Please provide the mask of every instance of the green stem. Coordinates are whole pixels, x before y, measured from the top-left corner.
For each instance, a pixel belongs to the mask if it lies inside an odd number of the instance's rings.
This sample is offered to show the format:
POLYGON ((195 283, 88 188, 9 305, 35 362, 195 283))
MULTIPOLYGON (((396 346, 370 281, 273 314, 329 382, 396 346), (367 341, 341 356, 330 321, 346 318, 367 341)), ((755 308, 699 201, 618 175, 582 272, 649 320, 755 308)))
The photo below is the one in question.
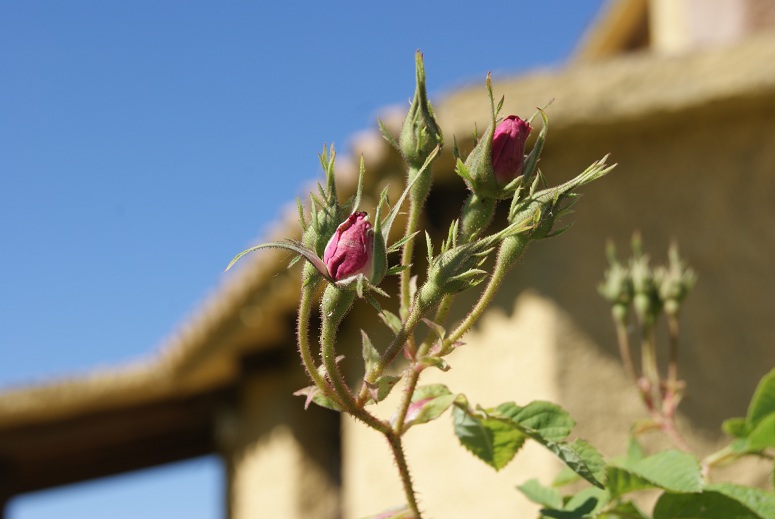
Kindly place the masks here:
POLYGON ((343 410, 375 429, 386 435, 392 430, 387 422, 380 420, 357 404, 352 393, 341 372, 336 361, 335 345, 338 328, 342 320, 352 306, 355 298, 355 292, 341 290, 330 284, 325 290, 321 306, 322 322, 320 339, 322 360, 334 391, 343 410))
POLYGON ((420 173, 420 169, 410 166, 408 173, 409 183, 419 174, 423 175, 414 181, 411 187, 409 195, 409 208, 406 226, 405 236, 413 236, 402 246, 401 265, 405 267, 400 276, 400 315, 404 318, 409 310, 411 303, 410 291, 411 267, 413 258, 414 240, 413 235, 419 227, 423 206, 431 187, 432 173, 430 166, 420 173))
POLYGON ((662 400, 660 395, 661 379, 658 371, 656 355, 655 332, 655 323, 651 320, 646 320, 643 325, 643 338, 641 350, 642 368, 644 377, 648 383, 648 388, 649 398, 654 407, 662 400))
POLYGON ((402 327, 393 339, 388 347, 364 378, 365 382, 359 394, 356 403, 360 408, 369 400, 369 392, 366 383, 373 384, 384 371, 392 362, 398 353, 411 336, 415 329, 422 319, 434 306, 433 302, 424 302, 423 297, 417 297, 402 327))
MULTIPOLYGON (((311 313, 313 296, 319 282, 304 284, 302 291, 298 314, 297 335, 298 348, 303 365, 306 371, 315 385, 329 398, 342 407, 342 401, 331 386, 320 373, 318 370, 311 351, 309 339, 309 321, 311 313)), ((304 281, 310 278, 305 276, 304 281)))
POLYGON ((467 316, 445 340, 441 350, 444 351, 462 337, 479 319, 491 303, 506 276, 524 253, 530 239, 523 234, 506 237, 501 243, 491 277, 475 306, 467 316))
POLYGON ((339 369, 336 359, 335 343, 339 325, 346 314, 351 308, 355 298, 355 293, 338 289, 331 284, 325 290, 321 306, 321 318, 322 322, 320 340, 322 361, 332 385, 337 394, 347 409, 352 400, 352 393, 339 369))
POLYGON ((400 476, 407 503, 410 509, 415 515, 415 519, 421 519, 421 513, 417 501, 411 478, 405 456, 402 443, 402 439, 400 435, 391 432, 385 434, 392 451, 400 476))
POLYGON ((629 341, 629 336, 627 332, 627 324, 625 320, 618 317, 614 308, 614 319, 620 355, 625 370, 634 383, 637 383, 638 377, 637 373, 635 369, 631 354, 631 349, 629 341))

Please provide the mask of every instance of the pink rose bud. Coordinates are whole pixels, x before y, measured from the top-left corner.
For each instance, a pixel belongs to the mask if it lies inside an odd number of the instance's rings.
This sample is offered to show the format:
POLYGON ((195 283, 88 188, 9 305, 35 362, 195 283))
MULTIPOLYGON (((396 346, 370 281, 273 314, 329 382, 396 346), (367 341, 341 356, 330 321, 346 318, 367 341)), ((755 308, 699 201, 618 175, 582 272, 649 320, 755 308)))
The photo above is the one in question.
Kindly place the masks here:
POLYGON ((325 248, 323 259, 331 277, 337 281, 360 274, 371 275, 374 235, 371 224, 367 219, 367 212, 355 212, 349 216, 347 220, 340 224, 325 248))
POLYGON ((492 163, 496 179, 501 185, 505 185, 521 174, 524 164, 524 151, 526 142, 531 130, 529 123, 514 115, 509 115, 495 128, 492 145, 492 163))

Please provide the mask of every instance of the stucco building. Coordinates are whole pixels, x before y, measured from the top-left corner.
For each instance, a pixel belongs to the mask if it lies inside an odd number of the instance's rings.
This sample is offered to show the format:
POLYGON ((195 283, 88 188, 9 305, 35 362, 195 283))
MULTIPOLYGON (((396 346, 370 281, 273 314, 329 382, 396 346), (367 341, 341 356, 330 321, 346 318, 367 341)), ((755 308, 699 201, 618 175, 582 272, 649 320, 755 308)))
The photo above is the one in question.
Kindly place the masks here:
MULTIPOLYGON (((612 456, 624 449, 628 423, 642 415, 640 404, 619 365, 607 307, 594 291, 605 267, 604 244, 609 237, 625 248, 634 229, 640 230, 649 251, 660 257, 674 238, 701 278, 684 312, 682 373, 690 388, 679 417, 693 447, 707 453, 723 440, 718 426, 724 418, 742 415, 758 378, 775 366, 775 273, 775 15, 773 3, 765 0, 619 0, 608 4, 566 67, 495 82, 496 95, 505 95, 504 113, 528 114, 552 97, 550 138, 541 165, 551 183, 562 182, 608 152, 619 166, 612 175, 585 188, 570 233, 533 245, 490 311, 449 360, 453 369, 438 378, 476 402, 554 400, 570 411, 578 423, 577 433, 612 456)), ((377 434, 334 413, 313 407, 304 412, 301 399, 290 394, 307 383, 295 355, 294 322, 300 278, 298 269, 285 270, 285 255, 266 252, 250 256, 150 362, 99 371, 84 377, 0 392, 0 502, 18 494, 212 453, 220 454, 227 469, 227 517, 356 518, 402 502, 402 494, 385 446, 377 434)), ((457 446, 448 420, 442 419, 408 434, 407 447, 424 506, 436 517, 523 517, 518 510, 532 510, 513 487, 530 477, 551 478, 559 466, 549 455, 528 448, 505 470, 497 474, 457 446)), ((486 126, 488 108, 484 88, 478 86, 451 92, 434 103, 444 134, 457 136, 463 148, 474 122, 486 126)), ((400 184, 401 161, 375 131, 356 137, 353 156, 365 156, 371 199, 392 178, 400 184)), ((453 172, 451 150, 445 149, 436 169, 438 180, 428 205, 429 226, 452 206, 456 212, 466 192, 453 172)), ((339 158, 341 191, 354 190, 355 159, 339 158)), ((277 224, 275 238, 298 233, 293 217, 277 224)), ((343 326, 355 337, 358 308, 343 326)), ((758 478, 755 466, 741 477, 758 478)))

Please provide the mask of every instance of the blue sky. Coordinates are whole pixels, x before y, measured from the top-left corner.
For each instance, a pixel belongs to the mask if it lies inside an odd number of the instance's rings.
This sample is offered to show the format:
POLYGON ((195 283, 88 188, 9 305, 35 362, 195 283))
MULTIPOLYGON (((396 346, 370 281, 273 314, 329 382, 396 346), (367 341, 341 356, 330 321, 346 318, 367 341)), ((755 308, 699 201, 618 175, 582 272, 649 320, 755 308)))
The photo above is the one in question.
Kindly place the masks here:
MULTIPOLYGON (((295 199, 304 181, 320 175, 317 155, 326 141, 346 153, 348 136, 374 124, 381 108, 408 100, 414 88, 413 53, 419 47, 424 53, 431 97, 462 84, 482 81, 489 70, 500 77, 542 66, 561 66, 599 8, 603 0, 547 0, 531 2, 488 2, 485 10, 463 1, 322 2, 172 1, 7 1, 0 2, 0 227, 0 388, 39 382, 151 355, 218 285, 226 262, 264 232, 284 204, 295 199)), ((220 518, 222 491, 220 468, 215 459, 204 459, 20 497, 9 505, 10 519, 106 517, 107 508, 123 512, 109 517, 220 518)))

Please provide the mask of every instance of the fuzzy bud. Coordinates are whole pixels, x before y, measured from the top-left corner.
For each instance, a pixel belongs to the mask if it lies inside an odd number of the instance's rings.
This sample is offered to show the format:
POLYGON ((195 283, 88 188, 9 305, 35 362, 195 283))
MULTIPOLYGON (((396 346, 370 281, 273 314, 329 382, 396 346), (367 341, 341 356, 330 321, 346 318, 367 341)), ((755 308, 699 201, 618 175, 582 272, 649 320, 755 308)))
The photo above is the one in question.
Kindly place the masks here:
POLYGON ((424 68, 422 54, 418 51, 416 55, 416 89, 410 108, 404 121, 399 141, 400 148, 404 157, 412 167, 419 169, 428 157, 436 147, 443 144, 443 137, 434 115, 433 110, 427 96, 424 68))
POLYGON ((504 185, 509 183, 522 173, 525 160, 524 152, 527 139, 531 131, 529 123, 514 115, 509 115, 495 128, 491 150, 492 166, 496 180, 499 184, 504 185))
POLYGON ((331 277, 338 281, 361 274, 371 277, 374 239, 374 232, 365 212, 356 212, 351 214, 346 221, 340 224, 326 246, 323 259, 331 277))

